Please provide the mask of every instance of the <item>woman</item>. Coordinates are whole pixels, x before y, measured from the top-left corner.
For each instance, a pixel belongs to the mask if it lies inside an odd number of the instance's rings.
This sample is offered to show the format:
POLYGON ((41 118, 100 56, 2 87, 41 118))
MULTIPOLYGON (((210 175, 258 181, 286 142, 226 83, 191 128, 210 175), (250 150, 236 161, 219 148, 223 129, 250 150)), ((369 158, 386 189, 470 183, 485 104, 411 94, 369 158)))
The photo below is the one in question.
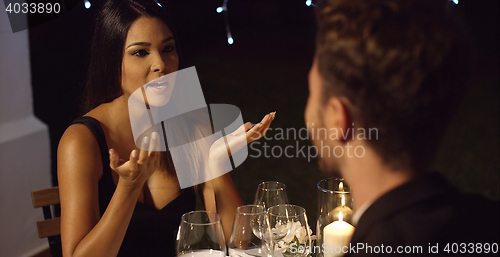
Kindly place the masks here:
MULTIPOLYGON (((170 155, 165 152, 148 151, 143 149, 154 149, 160 143, 158 134, 154 133, 144 139, 140 150, 136 148, 131 127, 127 102, 132 93, 148 82, 178 70, 179 64, 174 35, 162 7, 152 0, 111 0, 105 4, 97 19, 92 51, 86 97, 88 112, 68 127, 61 139, 58 149, 58 174, 61 204, 61 236, 64 256, 175 256, 175 235, 182 214, 195 209, 194 188, 180 189, 170 155)), ((230 235, 236 207, 243 203, 228 173, 198 186, 198 190, 207 210, 217 211, 221 216, 226 238, 230 235)), ((247 131, 247 143, 263 136, 275 115, 269 113, 259 125, 250 129, 251 124, 244 124, 247 131)))

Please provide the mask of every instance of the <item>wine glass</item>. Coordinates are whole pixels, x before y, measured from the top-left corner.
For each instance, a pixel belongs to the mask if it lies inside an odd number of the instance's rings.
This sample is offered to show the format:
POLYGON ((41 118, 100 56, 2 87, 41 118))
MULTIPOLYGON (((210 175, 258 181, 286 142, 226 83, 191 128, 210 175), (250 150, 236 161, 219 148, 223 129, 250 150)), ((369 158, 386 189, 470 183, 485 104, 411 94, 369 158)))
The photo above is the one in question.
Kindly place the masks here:
POLYGON ((259 184, 257 191, 255 196, 254 205, 260 205, 264 207, 264 210, 266 210, 270 207, 280 204, 287 204, 288 200, 286 190, 286 185, 283 183, 275 181, 267 181, 259 184))
POLYGON ((257 205, 245 205, 237 208, 237 209, 229 244, 229 257, 252 256, 262 256, 261 242, 262 234, 262 228, 265 217, 264 207, 257 205))
POLYGON ((207 256, 226 257, 226 246, 220 216, 216 213, 208 211, 194 211, 183 214, 177 236, 177 257, 203 257, 207 256))
POLYGON ((266 245, 263 249, 265 249, 268 255, 277 256, 281 254, 284 256, 304 257, 311 253, 312 248, 311 241, 311 237, 312 231, 309 226, 305 209, 299 206, 287 204, 280 204, 268 208, 266 214, 266 222, 265 233, 263 237, 266 245))

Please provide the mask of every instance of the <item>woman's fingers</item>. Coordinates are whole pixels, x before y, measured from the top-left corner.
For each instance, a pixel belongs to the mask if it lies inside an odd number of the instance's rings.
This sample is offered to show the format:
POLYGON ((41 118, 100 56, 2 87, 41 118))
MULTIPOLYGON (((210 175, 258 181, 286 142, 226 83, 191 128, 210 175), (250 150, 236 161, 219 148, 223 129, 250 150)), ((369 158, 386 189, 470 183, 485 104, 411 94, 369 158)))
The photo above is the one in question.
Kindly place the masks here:
POLYGON ((153 132, 151 136, 151 141, 149 147, 149 158, 148 163, 150 163, 154 167, 158 167, 159 165, 160 155, 159 150, 160 152, 160 146, 159 135, 157 132, 153 132))
POLYGON ((124 163, 120 163, 119 157, 117 153, 114 149, 109 149, 110 159, 110 165, 113 170, 117 170, 122 167, 126 167, 132 171, 137 171, 140 165, 148 165, 149 160, 153 160, 151 164, 155 165, 157 158, 159 161, 159 155, 160 145, 159 136, 157 132, 153 132, 151 137, 146 137, 142 140, 140 149, 134 149, 131 153, 128 161, 124 163))
POLYGON ((251 129, 247 132, 247 143, 253 142, 254 141, 264 136, 271 124, 274 119, 276 112, 271 112, 273 113, 268 114, 263 118, 261 122, 257 124, 251 129))
POLYGON ((243 132, 245 132, 251 129, 254 125, 254 124, 250 122, 247 122, 243 125, 242 126, 244 130, 243 132))
POLYGON ((153 132, 151 136, 151 141, 149 147, 149 154, 147 155, 151 156, 153 153, 158 151, 159 141, 159 136, 157 132, 153 132))
POLYGON ((139 185, 143 182, 159 167, 160 161, 160 156, 159 152, 160 148, 159 134, 155 132, 150 137, 146 137, 142 140, 140 149, 134 149, 130 154, 129 160, 124 163, 120 163, 119 157, 117 153, 114 149, 109 149, 110 159, 110 167, 126 180, 134 184, 139 185))
POLYGON ((150 141, 150 137, 146 136, 147 137, 144 137, 141 143, 141 145, 138 162, 141 165, 146 165, 148 160, 149 155, 147 150, 145 149, 149 149, 150 141))
POLYGON ((262 136, 260 132, 261 129, 263 125, 263 123, 256 123, 249 131, 248 130, 246 135, 247 141, 247 143, 249 143, 260 138, 262 136))
POLYGON ((138 150, 136 149, 134 149, 131 153, 130 155, 129 164, 130 169, 136 171, 138 168, 138 150))
POLYGON ((263 133, 263 137, 264 136, 271 124, 274 119, 276 112, 271 112, 273 113, 270 113, 268 118, 267 119, 263 124, 262 128, 259 130, 263 133))
POLYGON ((110 166, 113 170, 117 170, 119 161, 119 157, 117 153, 113 150, 115 149, 110 149, 109 152, 110 164, 110 166))

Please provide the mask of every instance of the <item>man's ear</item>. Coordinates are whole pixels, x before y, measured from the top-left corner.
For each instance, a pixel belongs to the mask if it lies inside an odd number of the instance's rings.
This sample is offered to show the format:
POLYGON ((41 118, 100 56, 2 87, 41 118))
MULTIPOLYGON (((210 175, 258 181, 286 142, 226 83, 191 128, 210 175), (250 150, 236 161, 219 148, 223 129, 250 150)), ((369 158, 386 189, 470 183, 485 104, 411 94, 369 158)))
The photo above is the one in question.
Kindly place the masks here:
POLYGON ((330 97, 325 107, 326 109, 324 113, 325 117, 324 116, 325 125, 329 131, 333 128, 340 133, 338 138, 342 141, 348 141, 352 136, 353 131, 352 122, 353 120, 347 104, 346 103, 346 99, 338 97, 330 97))

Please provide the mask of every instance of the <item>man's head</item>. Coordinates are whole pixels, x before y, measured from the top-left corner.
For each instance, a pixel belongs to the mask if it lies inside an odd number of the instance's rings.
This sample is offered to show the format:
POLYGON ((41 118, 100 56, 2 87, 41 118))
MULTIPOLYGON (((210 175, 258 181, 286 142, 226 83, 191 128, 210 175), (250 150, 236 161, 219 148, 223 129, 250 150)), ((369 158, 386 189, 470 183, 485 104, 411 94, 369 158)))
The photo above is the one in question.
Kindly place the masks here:
MULTIPOLYGON (((344 132, 354 124, 354 131, 359 132, 359 128, 377 130, 378 136, 365 142, 380 158, 383 163, 394 169, 417 172, 428 168, 431 164, 441 137, 464 91, 466 65, 463 29, 458 23, 453 4, 446 0, 324 0, 317 3, 318 33, 316 55, 310 75, 310 95, 306 112, 306 121, 327 129, 338 125, 344 132)), ((350 134, 346 139, 340 139, 341 144, 352 138, 350 134)))

